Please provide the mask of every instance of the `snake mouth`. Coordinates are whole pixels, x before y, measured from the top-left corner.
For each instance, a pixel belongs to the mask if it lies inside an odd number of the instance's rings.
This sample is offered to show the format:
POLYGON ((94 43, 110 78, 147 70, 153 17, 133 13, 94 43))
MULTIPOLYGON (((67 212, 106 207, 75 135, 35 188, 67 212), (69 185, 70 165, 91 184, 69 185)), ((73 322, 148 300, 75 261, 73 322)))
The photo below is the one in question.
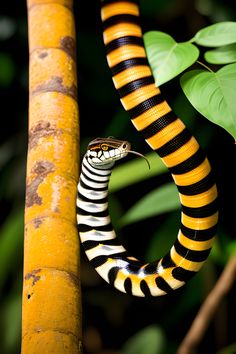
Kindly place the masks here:
POLYGON ((125 157, 130 153, 145 159, 150 170, 150 165, 148 159, 142 154, 138 152, 131 150, 131 145, 128 141, 124 141, 120 140, 110 137, 106 138, 97 138, 91 142, 88 146, 88 156, 90 161, 93 165, 105 168, 111 166, 113 166, 116 161, 121 159, 125 157))

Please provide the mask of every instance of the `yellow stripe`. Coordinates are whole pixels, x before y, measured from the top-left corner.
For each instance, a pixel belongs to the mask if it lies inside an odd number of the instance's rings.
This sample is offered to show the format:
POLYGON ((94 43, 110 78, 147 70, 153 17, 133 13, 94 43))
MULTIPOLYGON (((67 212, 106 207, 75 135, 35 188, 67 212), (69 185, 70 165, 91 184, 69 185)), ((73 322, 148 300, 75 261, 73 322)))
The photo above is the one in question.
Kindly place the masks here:
POLYGON ((121 37, 130 36, 135 36, 142 37, 142 34, 140 26, 130 23, 119 23, 108 28, 103 32, 104 40, 105 45, 112 41, 113 40, 121 37))
POLYGON ((154 96, 160 92, 155 86, 154 84, 150 84, 150 85, 142 87, 129 94, 122 98, 122 102, 124 106, 125 110, 127 110, 131 109, 137 105, 141 103, 145 100, 150 98, 154 96))
POLYGON ((190 196, 179 194, 180 200, 182 205, 193 207, 200 207, 204 206, 213 201, 217 198, 217 192, 216 185, 215 185, 205 192, 197 195, 191 196, 190 196))
POLYGON ((216 225, 218 220, 218 212, 216 212, 216 213, 208 217, 202 218, 194 218, 186 215, 182 213, 181 218, 183 225, 184 225, 189 228, 197 230, 203 230, 209 228, 210 228, 216 225))
POLYGON ((183 122, 179 119, 177 119, 159 132, 154 135, 150 138, 146 140, 150 146, 152 146, 153 149, 157 149, 164 145, 166 143, 173 138, 178 134, 185 129, 185 126, 183 122))
POLYGON ((110 17, 115 16, 113 15, 126 14, 134 15, 138 16, 139 14, 139 10, 138 5, 120 1, 114 4, 108 4, 103 6, 101 12, 101 16, 103 21, 110 17))
POLYGON ((172 259, 178 266, 190 271, 198 271, 204 263, 204 261, 202 262, 196 262, 190 261, 184 258, 178 254, 174 248, 173 246, 171 249, 171 257, 172 259))
POLYGON ((194 137, 191 137, 189 141, 184 145, 174 152, 163 158, 164 163, 168 166, 166 167, 172 167, 184 161, 190 157, 199 149, 199 145, 194 137))
POLYGON ((139 131, 145 128, 152 123, 157 119, 170 112, 172 110, 171 109, 166 101, 163 101, 163 102, 153 107, 146 111, 135 119, 132 119, 132 122, 137 130, 139 131))
POLYGON ((179 175, 172 175, 174 180, 176 184, 180 186, 184 186, 198 182, 202 179, 208 175, 211 170, 211 168, 207 159, 206 158, 204 162, 197 167, 189 172, 179 175))
POLYGON ((127 59, 133 59, 131 58, 141 57, 145 58, 146 56, 146 54, 144 48, 136 45, 126 45, 124 49, 124 46, 123 46, 114 50, 110 53, 107 56, 108 63, 110 67, 111 67, 127 59))
POLYGON ((209 239, 211 240, 202 241, 198 241, 192 240, 188 238, 185 236, 180 232, 178 236, 178 239, 183 246, 191 250, 194 250, 199 251, 206 250, 210 248, 211 248, 212 244, 214 240, 214 238, 209 239))
POLYGON ((142 65, 144 66, 137 66, 129 68, 121 72, 114 76, 113 75, 113 79, 116 89, 118 89, 124 85, 125 85, 137 79, 143 78, 143 77, 151 75, 151 71, 149 67, 146 65, 142 65))

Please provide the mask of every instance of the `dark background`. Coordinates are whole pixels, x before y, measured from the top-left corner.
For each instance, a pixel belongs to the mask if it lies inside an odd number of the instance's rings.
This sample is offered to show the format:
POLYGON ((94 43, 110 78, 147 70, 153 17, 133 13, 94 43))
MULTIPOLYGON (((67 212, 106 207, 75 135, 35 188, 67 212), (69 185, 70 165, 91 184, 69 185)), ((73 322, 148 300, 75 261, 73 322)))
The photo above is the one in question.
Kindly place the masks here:
MULTIPOLYGON (((134 334, 150 325, 154 325, 165 342, 163 353, 174 353, 190 326, 201 304, 222 271, 229 256, 235 248, 235 165, 235 147, 233 139, 227 132, 209 122, 194 111, 182 93, 178 77, 162 87, 163 92, 174 109, 184 120, 206 151, 215 171, 220 195, 220 215, 219 238, 212 254, 200 273, 185 287, 168 296, 151 299, 141 299, 122 294, 111 288, 100 279, 90 265, 82 252, 83 325, 85 345, 85 353, 125 353, 124 343, 134 334)), ((25 172, 27 147, 28 91, 28 55, 26 2, 13 0, 0 3, 0 94, 1 104, 0 155, 0 298, 0 354, 12 354, 20 352, 20 336, 23 246, 23 216, 25 185, 25 172)), ((112 83, 110 74, 106 61, 101 29, 99 1, 78 0, 75 4, 75 13, 77 32, 77 57, 80 117, 81 123, 81 154, 85 151, 86 145, 94 137, 111 135, 131 141, 135 149, 144 153, 148 152, 148 148, 132 126, 120 103, 112 83)), ((142 23, 144 31, 161 30, 171 35, 178 41, 190 40, 200 28, 219 21, 236 20, 235 6, 231 1, 201 0, 196 1, 182 0, 142 0, 142 23)), ((225 299, 206 333, 199 349, 200 354, 222 353, 221 349, 235 342, 235 286, 225 299)), ((171 229, 176 229, 179 212, 174 212, 125 227, 119 231, 126 246, 137 257, 148 258, 154 235, 163 224, 169 223, 171 229)), ((153 179, 125 188, 112 196, 112 208, 116 208, 122 214, 141 197, 154 188, 156 183, 161 184, 171 180, 167 174, 157 179, 153 179)))

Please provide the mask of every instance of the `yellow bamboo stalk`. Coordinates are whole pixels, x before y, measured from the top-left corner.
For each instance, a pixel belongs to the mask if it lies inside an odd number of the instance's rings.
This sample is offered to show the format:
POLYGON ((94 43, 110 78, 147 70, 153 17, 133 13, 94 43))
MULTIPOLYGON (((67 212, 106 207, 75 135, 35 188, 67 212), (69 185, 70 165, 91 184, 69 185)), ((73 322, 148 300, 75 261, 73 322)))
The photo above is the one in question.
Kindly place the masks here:
POLYGON ((75 35, 74 20, 72 8, 73 0, 28 0, 29 50, 30 55, 29 72, 29 136, 27 166, 25 222, 24 268, 22 330, 22 354, 63 354, 68 353, 73 354, 82 353, 81 336, 81 303, 79 273, 79 244, 76 223, 75 206, 79 156, 79 138, 75 52, 75 35))

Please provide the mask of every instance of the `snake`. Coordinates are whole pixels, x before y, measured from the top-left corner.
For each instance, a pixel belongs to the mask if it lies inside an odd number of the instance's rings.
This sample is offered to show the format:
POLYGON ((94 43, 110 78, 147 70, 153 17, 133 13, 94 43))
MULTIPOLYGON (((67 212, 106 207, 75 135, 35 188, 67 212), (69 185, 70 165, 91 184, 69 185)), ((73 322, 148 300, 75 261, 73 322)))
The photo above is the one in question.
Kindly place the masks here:
POLYGON ((101 14, 103 29, 103 37, 107 59, 115 88, 118 92, 121 103, 128 114, 135 128, 143 137, 151 149, 157 153, 167 167, 177 188, 181 206, 181 217, 179 230, 173 246, 162 258, 152 262, 146 262, 135 257, 127 251, 119 241, 113 228, 109 214, 108 201, 108 184, 116 160, 123 158, 131 151, 129 142, 112 138, 97 138, 89 143, 87 150, 82 161, 81 173, 78 185, 77 206, 77 221, 80 238, 86 254, 93 266, 103 279, 121 292, 140 297, 155 296, 161 296, 171 293, 185 284, 199 271, 207 259, 213 244, 217 232, 218 216, 218 194, 214 175, 209 160, 197 141, 183 122, 173 111, 157 86, 148 61, 144 45, 142 29, 140 23, 140 9, 138 0, 102 0, 101 5, 101 14))

